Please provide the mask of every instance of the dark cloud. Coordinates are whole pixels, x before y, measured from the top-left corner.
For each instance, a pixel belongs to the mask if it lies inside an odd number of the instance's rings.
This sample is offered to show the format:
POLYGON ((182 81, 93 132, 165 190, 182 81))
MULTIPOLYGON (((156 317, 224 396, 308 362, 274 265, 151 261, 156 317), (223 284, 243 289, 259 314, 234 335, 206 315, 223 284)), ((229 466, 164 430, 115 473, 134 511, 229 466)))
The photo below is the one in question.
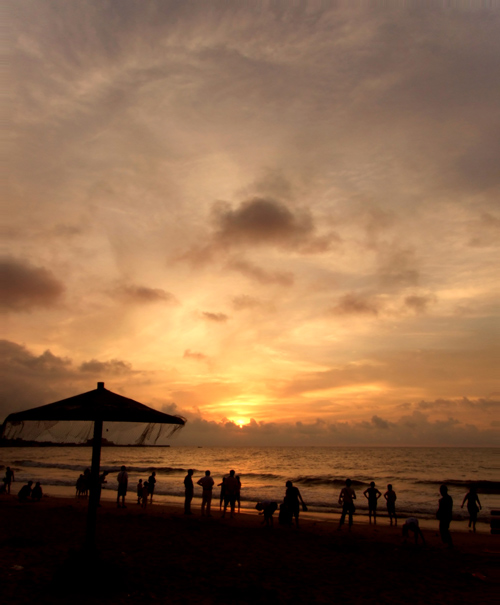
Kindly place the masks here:
POLYGON ((244 259, 232 259, 227 263, 226 267, 231 270, 236 271, 253 280, 265 285, 275 284, 283 286, 291 286, 294 282, 294 278, 292 274, 288 272, 276 271, 268 271, 244 259))
POLYGON ((162 289, 152 288, 136 285, 120 286, 116 291, 119 297, 120 297, 127 301, 138 304, 161 303, 165 303, 172 304, 176 302, 176 299, 174 295, 162 289))
POLYGON ((40 355, 35 355, 22 345, 6 340, 0 340, 0 423, 3 417, 11 413, 60 399, 61 389, 66 383, 71 384, 74 376, 74 371, 69 359, 56 356, 48 350, 40 355))
POLYGON ((36 356, 23 346, 3 339, 0 343, 0 356, 2 360, 2 364, 4 368, 9 368, 9 372, 20 374, 28 373, 56 377, 68 377, 70 374, 71 360, 54 355, 50 350, 46 350, 43 354, 36 356))
POLYGON ((256 197, 241 203, 238 208, 232 209, 229 204, 221 202, 215 204, 212 210, 216 229, 215 239, 223 245, 260 244, 267 244, 290 247, 295 247, 312 236, 314 229, 312 218, 307 211, 293 213, 288 207, 276 200, 256 197))
POLYGON ((269 304, 249 295, 242 295, 232 298, 232 305, 235 310, 239 311, 251 309, 269 309, 270 305, 269 304))
POLYGON ((183 357, 188 359, 192 359, 198 361, 205 361, 209 358, 204 354, 199 352, 191 351, 190 349, 186 349, 184 352, 183 357))
POLYGON ((376 415, 374 415, 371 420, 371 424, 375 427, 379 429, 387 429, 389 428, 389 424, 387 421, 376 415))
POLYGON ((337 304, 332 307, 331 312, 336 315, 372 315, 377 316, 379 313, 379 303, 374 299, 361 294, 349 293, 339 298, 337 304))
POLYGON ((93 358, 92 360, 82 363, 79 368, 80 372, 103 376, 110 375, 114 376, 127 375, 135 373, 132 369, 132 367, 130 363, 120 360, 114 359, 109 361, 101 362, 93 358))
POLYGON ((43 267, 37 267, 26 261, 5 257, 0 260, 0 287, 2 294, 0 308, 13 311, 27 311, 39 307, 51 307, 58 303, 65 289, 63 284, 50 271, 43 267))
POLYGON ((433 295, 411 295, 404 298, 404 305, 417 313, 426 313, 428 306, 436 301, 436 297, 433 295))
MULTIPOLYGON (((240 427, 236 423, 226 419, 219 421, 208 421, 199 416, 180 411, 188 420, 186 427, 176 436, 176 443, 183 445, 251 445, 258 446, 281 445, 393 445, 420 445, 437 446, 461 444, 465 446, 498 446, 499 442, 498 432, 494 428, 482 430, 471 424, 463 423, 452 417, 442 420, 431 421, 428 416, 417 411, 393 421, 386 420, 376 415, 372 416, 370 421, 366 420, 347 422, 329 421, 319 418, 310 422, 299 421, 293 422, 268 422, 251 419, 249 423, 240 427)), ((174 407, 175 413, 180 412, 174 407)))
POLYGON ((226 314, 220 313, 206 312, 202 312, 202 317, 207 320, 213 322, 218 323, 222 323, 227 322, 229 318, 226 314))

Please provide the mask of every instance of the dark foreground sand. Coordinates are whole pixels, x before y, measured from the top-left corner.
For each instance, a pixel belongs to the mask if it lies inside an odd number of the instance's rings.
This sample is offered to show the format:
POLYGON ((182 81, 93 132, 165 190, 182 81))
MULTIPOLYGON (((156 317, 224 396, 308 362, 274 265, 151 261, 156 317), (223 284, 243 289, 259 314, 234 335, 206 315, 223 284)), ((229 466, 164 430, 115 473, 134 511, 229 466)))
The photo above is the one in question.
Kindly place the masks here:
POLYGON ((337 533, 335 523, 304 519, 299 530, 278 525, 276 517, 274 529, 265 529, 256 513, 221 519, 217 509, 213 518, 200 518, 198 509, 192 517, 185 517, 177 505, 154 504, 143 511, 131 499, 127 509, 117 509, 114 503, 105 500, 98 512, 98 557, 86 563, 79 554, 85 532, 86 500, 45 497, 42 502, 21 504, 12 496, 1 496, 0 504, 0 598, 3 603, 211 603, 215 604, 238 603, 495 603, 500 593, 500 536, 454 532, 455 550, 445 550, 434 530, 424 530, 428 546, 403 545, 399 528, 390 528, 385 520, 375 527, 357 523, 350 534, 346 528, 337 533))

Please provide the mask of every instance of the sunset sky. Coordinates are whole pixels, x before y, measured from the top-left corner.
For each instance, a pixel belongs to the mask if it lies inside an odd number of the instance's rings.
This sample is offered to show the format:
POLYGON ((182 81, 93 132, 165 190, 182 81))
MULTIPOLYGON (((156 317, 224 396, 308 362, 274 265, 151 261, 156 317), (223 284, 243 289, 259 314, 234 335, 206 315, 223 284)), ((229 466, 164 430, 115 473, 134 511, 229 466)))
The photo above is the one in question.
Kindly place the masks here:
POLYGON ((111 390, 189 420, 173 444, 448 445, 500 445, 499 294, 500 288, 500 2, 389 2, 238 1, 18 0, 8 3, 6 123, 3 249, 1 258, 3 335, 0 421, 8 414, 93 389, 99 379, 111 390))

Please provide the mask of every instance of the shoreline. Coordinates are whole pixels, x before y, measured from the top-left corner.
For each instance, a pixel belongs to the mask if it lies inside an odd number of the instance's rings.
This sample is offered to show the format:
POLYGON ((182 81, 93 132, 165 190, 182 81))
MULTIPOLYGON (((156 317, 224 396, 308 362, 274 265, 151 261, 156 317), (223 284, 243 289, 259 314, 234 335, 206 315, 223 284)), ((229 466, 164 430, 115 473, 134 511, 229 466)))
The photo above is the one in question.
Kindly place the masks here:
MULTIPOLYGON (((88 501, 88 497, 76 497, 74 489, 66 486, 51 486, 44 487, 43 502, 52 499, 81 503, 86 508, 88 501)), ((398 526, 390 526, 386 512, 377 515, 378 523, 370 523, 368 514, 362 509, 361 513, 358 508, 354 515, 354 524, 377 528, 381 527, 401 527, 405 519, 413 515, 398 515, 398 526)), ((318 523, 338 525, 341 510, 335 510, 331 512, 323 511, 300 511, 300 519, 305 519, 318 523)), ((153 504, 148 505, 145 511, 158 507, 174 508, 182 514, 184 498, 179 496, 155 495, 153 504)), ((490 535, 490 515, 483 514, 478 520, 475 534, 490 535)), ((427 531, 438 531, 438 523, 437 519, 422 518, 417 516, 421 528, 427 531)), ((452 520, 451 531, 463 533, 475 533, 469 531, 467 519, 452 520)), ((101 502, 116 502, 117 491, 112 489, 103 489, 101 493, 101 502)), ((135 492, 129 490, 126 499, 130 508, 142 509, 137 505, 135 492)), ((194 515, 201 510, 201 496, 194 496, 192 502, 192 508, 194 515)), ((259 516, 254 507, 242 506, 240 514, 259 516)), ((212 510, 215 516, 220 514, 218 498, 213 498, 212 510)), ((17 491, 13 490, 12 494, 1 496, 17 500, 17 491)), ((277 523, 278 510, 274 516, 277 523)))

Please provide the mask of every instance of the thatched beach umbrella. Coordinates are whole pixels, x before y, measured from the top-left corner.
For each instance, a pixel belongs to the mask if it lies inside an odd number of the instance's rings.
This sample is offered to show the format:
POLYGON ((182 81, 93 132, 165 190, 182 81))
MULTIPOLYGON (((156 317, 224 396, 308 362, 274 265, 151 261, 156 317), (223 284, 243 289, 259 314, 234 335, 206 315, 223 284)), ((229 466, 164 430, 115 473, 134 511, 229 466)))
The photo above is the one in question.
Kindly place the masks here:
MULTIPOLYGON (((2 436, 7 438, 11 434, 22 435, 22 430, 25 422, 30 421, 50 422, 73 421, 90 421, 94 423, 92 450, 91 481, 87 520, 86 544, 87 548, 94 548, 95 544, 96 512, 99 501, 99 485, 100 463, 103 422, 147 423, 151 427, 156 424, 165 425, 171 425, 169 433, 171 434, 184 426, 186 420, 180 416, 175 416, 163 413, 153 409, 132 399, 121 396, 104 388, 104 382, 98 382, 97 389, 56 402, 9 415, 6 419, 2 428, 2 436)), ((143 434, 150 432, 148 428, 143 434)))

